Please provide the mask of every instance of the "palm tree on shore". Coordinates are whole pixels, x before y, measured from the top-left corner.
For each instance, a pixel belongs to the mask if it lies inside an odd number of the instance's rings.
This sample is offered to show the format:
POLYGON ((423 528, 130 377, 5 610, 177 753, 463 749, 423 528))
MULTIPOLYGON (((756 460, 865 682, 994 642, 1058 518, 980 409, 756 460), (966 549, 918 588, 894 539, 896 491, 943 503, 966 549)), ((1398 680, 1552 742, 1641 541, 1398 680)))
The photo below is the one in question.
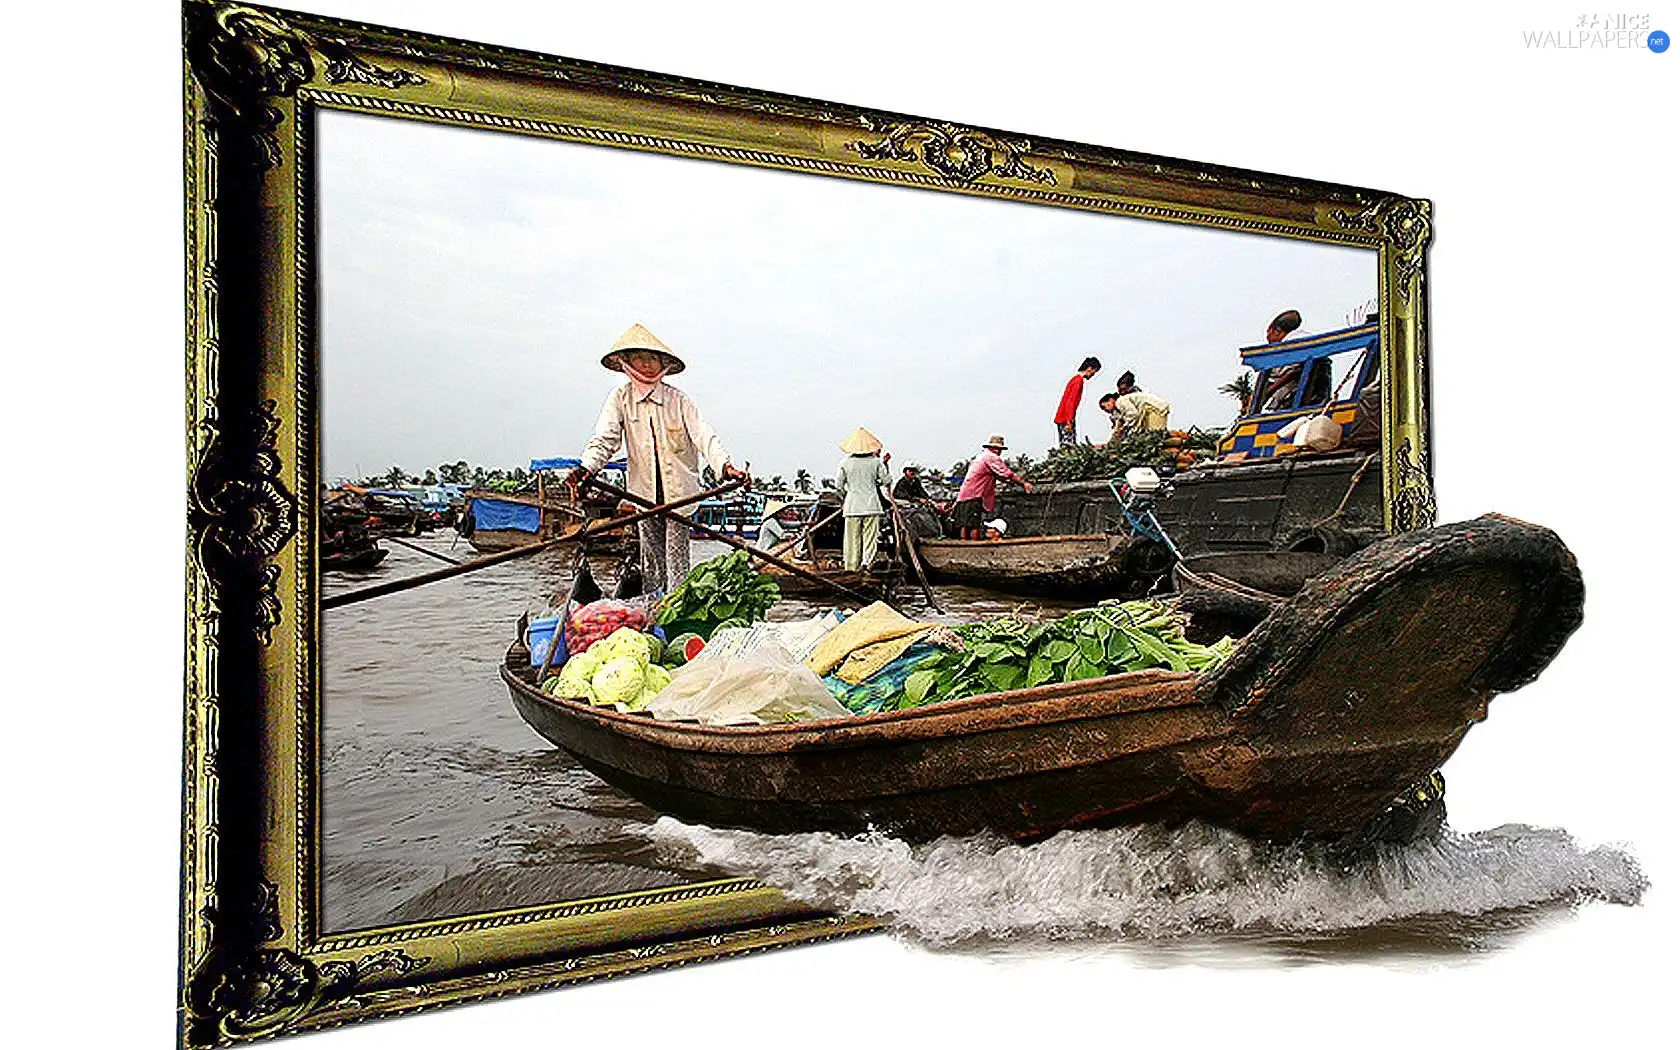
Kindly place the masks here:
POLYGON ((1245 410, 1252 397, 1254 389, 1252 372, 1244 371, 1231 381, 1224 384, 1217 388, 1218 392, 1235 398, 1245 410))
POLYGON ((795 475, 794 487, 798 492, 809 494, 813 488, 812 475, 804 468, 800 468, 795 475))

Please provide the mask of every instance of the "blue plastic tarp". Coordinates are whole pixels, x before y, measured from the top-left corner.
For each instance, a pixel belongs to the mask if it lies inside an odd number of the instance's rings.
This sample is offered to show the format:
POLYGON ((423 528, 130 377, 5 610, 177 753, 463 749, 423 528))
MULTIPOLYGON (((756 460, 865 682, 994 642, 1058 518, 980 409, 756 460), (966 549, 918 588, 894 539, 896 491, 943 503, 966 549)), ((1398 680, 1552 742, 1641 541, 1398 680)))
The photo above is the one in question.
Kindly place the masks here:
POLYGON ((475 530, 515 530, 536 534, 540 530, 541 514, 540 507, 483 498, 473 498, 472 509, 475 530))
MULTIPOLYGON (((533 471, 552 470, 570 470, 582 465, 581 460, 576 458, 561 457, 563 458, 533 459, 530 463, 529 470, 533 471)), ((626 465, 623 459, 608 463, 603 469, 624 470, 626 465)))

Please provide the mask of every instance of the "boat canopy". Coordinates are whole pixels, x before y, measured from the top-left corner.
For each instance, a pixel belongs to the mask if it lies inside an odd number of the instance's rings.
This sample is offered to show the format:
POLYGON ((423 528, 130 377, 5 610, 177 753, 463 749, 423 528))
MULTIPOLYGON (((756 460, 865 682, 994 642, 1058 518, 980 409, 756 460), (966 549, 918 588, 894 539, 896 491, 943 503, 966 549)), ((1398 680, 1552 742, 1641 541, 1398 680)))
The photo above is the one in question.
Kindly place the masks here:
MULTIPOLYGON (((582 462, 579 458, 564 457, 562 458, 533 459, 528 469, 533 472, 548 470, 569 470, 582 466, 582 462)), ((603 469, 610 470, 626 470, 626 460, 620 459, 607 463, 603 469)))
POLYGON ((1241 361, 1258 374, 1249 402, 1217 447, 1221 456, 1240 452, 1244 458, 1269 458, 1281 448, 1294 452, 1300 449, 1280 433, 1301 418, 1323 414, 1342 427, 1344 436, 1358 417, 1360 394, 1379 372, 1380 325, 1376 322, 1366 323, 1295 340, 1240 348, 1241 361), (1302 376, 1321 377, 1324 386, 1297 378, 1292 388, 1282 387, 1288 403, 1267 405, 1268 398, 1276 388, 1269 380, 1276 370, 1297 365, 1302 376), (1333 388, 1329 385, 1337 366, 1329 359, 1352 352, 1360 355, 1349 363, 1341 382, 1333 388))
POLYGON ((1380 336, 1378 323, 1372 322, 1353 327, 1337 330, 1302 339, 1242 348, 1240 352, 1244 365, 1258 371, 1309 361, 1349 351, 1376 347, 1380 336))
POLYGON ((487 531, 514 530, 538 534, 541 526, 541 510, 538 506, 503 501, 485 497, 475 497, 471 504, 474 529, 487 531))

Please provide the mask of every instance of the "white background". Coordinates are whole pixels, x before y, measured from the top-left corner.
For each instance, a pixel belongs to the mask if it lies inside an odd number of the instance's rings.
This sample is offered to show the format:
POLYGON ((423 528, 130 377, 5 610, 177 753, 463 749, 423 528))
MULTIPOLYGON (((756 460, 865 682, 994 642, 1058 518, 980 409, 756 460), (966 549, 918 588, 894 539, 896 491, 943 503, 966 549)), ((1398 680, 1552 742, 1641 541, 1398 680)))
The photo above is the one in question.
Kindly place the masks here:
MULTIPOLYGON (((1589 588, 1587 624, 1537 686, 1500 700, 1448 767, 1453 824, 1468 831, 1511 821, 1567 828, 1585 843, 1629 842, 1654 883, 1640 908, 1594 905, 1485 955, 1414 964, 1202 965, 1109 953, 1011 962, 929 954, 884 936, 710 965, 327 1034, 314 1041, 346 1050, 525 1045, 717 1046, 1101 1043, 1451 1045, 1490 1041, 1653 1043, 1671 987, 1676 865, 1671 804, 1675 569, 1670 544, 1676 279, 1673 120, 1680 53, 1525 50, 1521 31, 1573 28, 1584 6, 1415 4, 1367 12, 1341 5, 1121 11, 1106 4, 916 7, 907 3, 594 5, 568 12, 538 4, 320 0, 323 13, 965 122, 1392 190, 1434 200, 1437 232, 1431 256, 1437 471, 1443 521, 1494 509, 1553 526, 1578 553, 1589 588)), ((8 1028, 27 1039, 40 1026, 76 1028, 87 1045, 163 1045, 173 1038, 184 469, 181 400, 180 72, 174 8, 159 2, 94 13, 79 6, 43 26, 44 4, 13 15, 8 122, 7 459, 7 753, 8 1028), (63 494, 80 522, 31 501, 63 494)), ((1654 26, 1680 31, 1680 9, 1650 9, 1654 26)))

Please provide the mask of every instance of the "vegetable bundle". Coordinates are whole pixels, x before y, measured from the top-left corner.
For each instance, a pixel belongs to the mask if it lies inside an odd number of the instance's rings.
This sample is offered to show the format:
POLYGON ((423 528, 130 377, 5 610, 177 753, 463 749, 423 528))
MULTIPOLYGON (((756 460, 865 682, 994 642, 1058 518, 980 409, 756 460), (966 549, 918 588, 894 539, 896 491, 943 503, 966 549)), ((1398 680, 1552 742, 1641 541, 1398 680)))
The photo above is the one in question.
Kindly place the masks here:
POLYGON ((1184 672, 1203 672, 1226 659, 1236 646, 1229 637, 1206 647, 1186 640, 1180 621, 1163 602, 1148 599, 1121 603, 1107 603, 1040 624, 1006 617, 954 628, 966 647, 962 652, 943 650, 923 661, 905 680, 903 694, 892 707, 903 709, 934 702, 1051 683, 1076 681, 1154 667, 1184 672))
POLYGON ((708 641, 718 628, 728 626, 744 626, 764 618, 768 610, 782 595, 774 579, 755 570, 747 551, 737 551, 729 555, 706 561, 692 569, 680 584, 662 599, 654 620, 671 636, 681 633, 693 633, 708 641))

